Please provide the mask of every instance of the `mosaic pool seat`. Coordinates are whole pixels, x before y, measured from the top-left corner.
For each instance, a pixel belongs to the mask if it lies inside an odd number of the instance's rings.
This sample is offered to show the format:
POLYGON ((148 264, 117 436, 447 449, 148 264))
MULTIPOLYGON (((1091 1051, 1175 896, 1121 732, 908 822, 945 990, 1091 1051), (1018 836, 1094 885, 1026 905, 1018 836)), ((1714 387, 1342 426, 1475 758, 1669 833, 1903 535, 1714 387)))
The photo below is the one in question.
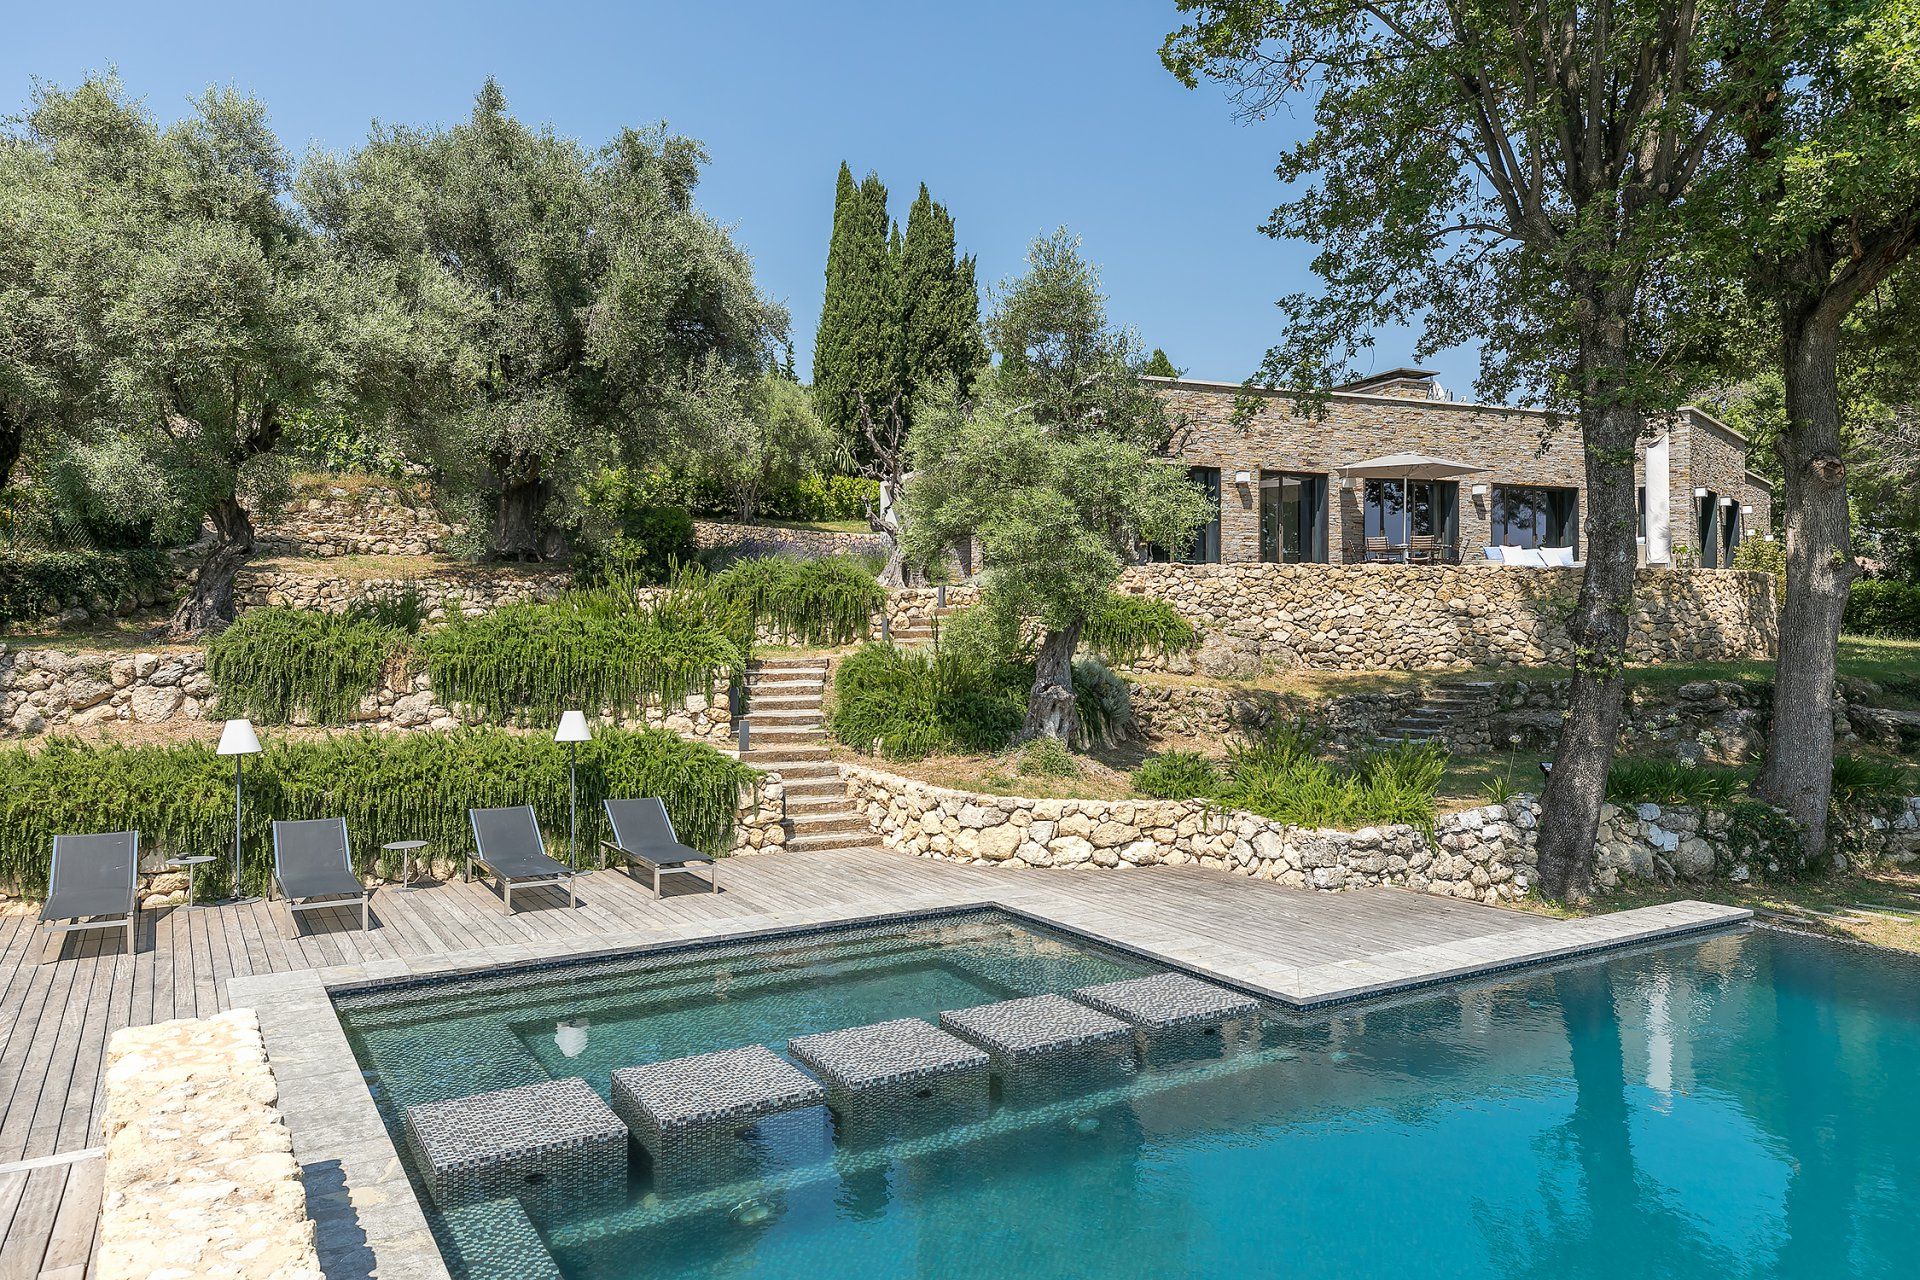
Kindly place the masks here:
POLYGON ((1147 1031, 1160 1031, 1220 1022, 1256 1013, 1258 1001, 1226 988, 1175 972, 1167 972, 1080 988, 1072 993, 1073 999, 1147 1031))
POLYGON ((412 1105, 404 1113, 406 1136, 418 1168, 436 1202, 449 1208, 513 1196, 537 1213, 541 1208, 620 1196, 625 1184, 629 1129, 583 1079, 566 1078, 458 1098, 412 1105))
POLYGON ((1131 1024, 1093 1008, 1052 993, 943 1012, 940 1021, 943 1028, 981 1047, 1003 1062, 1021 1062, 1080 1048, 1125 1040, 1131 1033, 1131 1024))
POLYGON ((697 1055, 612 1072, 612 1108, 642 1142, 724 1122, 750 1120, 794 1108, 823 1104, 827 1094, 820 1082, 766 1048, 758 1045, 697 1055))
POLYGON ((903 1018, 844 1030, 801 1036, 789 1041, 789 1052, 837 1089, 851 1093, 895 1088, 942 1077, 985 1072, 992 1062, 987 1052, 918 1018, 903 1018))

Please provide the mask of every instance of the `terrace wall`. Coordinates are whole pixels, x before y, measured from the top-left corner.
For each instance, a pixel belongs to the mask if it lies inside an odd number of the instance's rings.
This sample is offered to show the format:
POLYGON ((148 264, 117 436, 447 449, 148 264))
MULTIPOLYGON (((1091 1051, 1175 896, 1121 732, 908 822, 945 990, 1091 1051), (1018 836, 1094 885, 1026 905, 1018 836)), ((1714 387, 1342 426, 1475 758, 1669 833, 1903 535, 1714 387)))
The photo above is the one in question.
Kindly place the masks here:
MULTIPOLYGON (((1399 824, 1348 831, 1301 829, 1244 811, 1220 809, 1201 801, 1036 799, 974 793, 940 787, 859 764, 843 763, 839 768, 849 795, 885 844, 901 853, 979 865, 1102 869, 1193 864, 1324 892, 1383 885, 1494 904, 1529 894, 1536 873, 1538 801, 1532 795, 1441 817, 1434 824, 1431 839, 1418 828, 1399 824)), ((1596 851, 1595 884, 1604 891, 1631 879, 1670 881, 1722 877, 1737 881, 1785 870, 1782 850, 1751 837, 1728 813, 1672 805, 1604 806, 1596 851)), ((1856 860, 1906 866, 1920 861, 1920 796, 1850 832, 1856 860)))
MULTIPOLYGON (((1273 668, 1302 667, 1337 670, 1427 669, 1468 664, 1484 666, 1546 664, 1564 661, 1572 651, 1564 623, 1580 588, 1581 570, 1497 566, 1297 565, 1246 563, 1214 565, 1142 565, 1129 567, 1118 582, 1119 591, 1165 599, 1204 633, 1197 651, 1136 666, 1242 678, 1273 668)), ((1660 569, 1639 571, 1628 641, 1629 656, 1642 662, 1770 658, 1778 635, 1773 580, 1765 574, 1660 569)))

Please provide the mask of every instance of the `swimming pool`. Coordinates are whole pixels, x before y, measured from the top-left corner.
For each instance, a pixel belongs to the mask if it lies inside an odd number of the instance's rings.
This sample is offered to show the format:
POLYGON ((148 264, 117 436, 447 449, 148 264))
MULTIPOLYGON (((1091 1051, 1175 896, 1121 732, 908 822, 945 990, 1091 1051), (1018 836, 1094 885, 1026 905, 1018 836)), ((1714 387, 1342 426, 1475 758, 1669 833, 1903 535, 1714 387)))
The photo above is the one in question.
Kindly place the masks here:
MULTIPOLYGON (((1128 1063, 1125 1069, 1031 1095, 996 1095, 990 1110, 922 1133, 863 1135, 812 1107, 758 1125, 749 1158, 706 1181, 639 1173, 618 1205, 539 1215, 540 1265, 574 1280, 649 1280, 653 1277, 1508 1276, 1902 1276, 1912 1273, 1912 1209, 1920 1194, 1920 966, 1903 958, 1760 929, 1306 1017, 1271 1012, 1226 1044, 1128 1063)), ((602 1092, 616 1067, 866 1023, 1135 976, 1155 966, 996 914, 975 915, 338 996, 336 1005, 390 1127, 404 1105, 556 1076, 582 1076, 602 1092)), ((539 1274, 484 1233, 428 1208, 454 1273, 478 1277, 539 1274)))

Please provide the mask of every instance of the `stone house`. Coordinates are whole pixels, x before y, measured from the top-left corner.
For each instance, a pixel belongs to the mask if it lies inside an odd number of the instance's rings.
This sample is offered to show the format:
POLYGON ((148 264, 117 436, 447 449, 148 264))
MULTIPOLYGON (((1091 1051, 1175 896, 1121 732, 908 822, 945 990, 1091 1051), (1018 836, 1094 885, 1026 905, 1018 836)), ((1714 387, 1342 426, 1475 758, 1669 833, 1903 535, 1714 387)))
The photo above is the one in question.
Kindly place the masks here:
MULTIPOLYGON (((1337 388, 1327 395, 1324 413, 1301 412, 1284 392, 1255 392, 1256 411, 1243 421, 1233 415, 1241 384, 1151 377, 1180 426, 1172 452, 1217 504, 1218 515, 1179 559, 1194 562, 1350 563, 1403 555, 1398 548, 1431 540, 1437 560, 1479 562, 1486 547, 1567 548, 1583 559, 1584 459, 1575 422, 1550 412, 1464 402, 1444 397, 1431 370, 1401 368, 1337 388), (1393 475, 1364 463, 1406 453, 1457 466, 1451 479, 1393 475)), ((1649 427, 1636 459, 1643 564, 1725 568, 1742 538, 1771 536, 1771 488, 1748 467, 1748 443, 1741 434, 1699 409, 1688 407, 1649 427)))

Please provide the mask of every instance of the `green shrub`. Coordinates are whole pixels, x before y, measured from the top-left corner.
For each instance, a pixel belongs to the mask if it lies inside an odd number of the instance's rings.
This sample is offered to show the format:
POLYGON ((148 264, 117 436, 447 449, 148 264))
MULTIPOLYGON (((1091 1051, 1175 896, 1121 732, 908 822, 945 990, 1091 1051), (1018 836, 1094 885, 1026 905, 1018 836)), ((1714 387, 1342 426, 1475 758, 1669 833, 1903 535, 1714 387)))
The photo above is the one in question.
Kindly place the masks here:
POLYGON ((508 605, 428 632, 419 643, 436 698, 447 704, 462 703, 492 723, 552 724, 565 709, 604 710, 677 703, 692 693, 708 693, 721 678, 744 672, 745 654, 737 636, 727 635, 724 622, 705 617, 697 597, 675 590, 649 606, 636 606, 626 591, 574 592, 552 603, 508 605))
POLYGON ((1080 775, 1081 770, 1071 751, 1057 739, 1050 737, 1038 737, 1023 745, 1017 755, 1016 770, 1020 775, 1056 778, 1074 778, 1080 775))
POLYGON ((1355 764, 1344 769, 1319 754, 1319 740, 1301 725, 1277 725, 1260 742, 1236 749, 1229 757, 1226 781, 1219 794, 1220 802, 1300 827, 1352 828, 1381 823, 1408 824, 1431 830, 1438 786, 1445 768, 1446 752, 1434 743, 1408 744, 1363 754, 1355 764))
POLYGON ((866 478, 840 475, 822 476, 808 475, 795 484, 769 492, 762 501, 759 513, 768 518, 797 521, 856 520, 864 517, 869 503, 878 504, 878 482, 866 478))
POLYGON ((1844 628, 1851 633, 1913 639, 1920 638, 1920 584, 1877 578, 1860 578, 1852 583, 1844 618, 1844 628))
POLYGON ((270 726, 300 721, 315 724, 346 724, 362 701, 378 687, 383 671, 404 642, 404 633, 366 616, 359 617, 284 607, 265 607, 243 611, 235 622, 209 640, 206 650, 207 670, 217 693, 220 713, 232 717, 248 717, 270 726))
POLYGON ((683 507, 658 501, 657 482, 619 468, 602 472, 582 488, 581 499, 582 514, 574 551, 575 578, 584 584, 597 584, 619 575, 649 584, 666 582, 674 564, 692 561, 695 551, 693 520, 683 507))
POLYGON ((1837 755, 1833 761, 1832 778, 1832 798, 1838 802, 1869 798, 1904 798, 1914 794, 1913 771, 1899 762, 1849 755, 1837 755))
POLYGON ((349 619, 370 622, 408 635, 417 634, 428 619, 429 606, 417 588, 403 586, 392 586, 369 592, 351 603, 343 613, 349 619))
MULTIPOLYGON (((472 848, 466 809, 532 803, 548 834, 548 850, 564 860, 568 809, 567 750, 544 735, 492 730, 463 730, 447 733, 345 735, 274 744, 248 766, 243 835, 244 888, 261 893, 270 856, 271 819, 345 816, 357 867, 365 871, 388 841, 420 837, 434 858, 452 859, 472 848)), ((53 835, 138 829, 144 855, 213 854, 222 859, 208 868, 211 884, 227 880, 233 829, 233 769, 206 744, 128 747, 53 737, 37 749, 0 749, 0 878, 20 892, 43 894, 53 835)), ((739 789, 758 774, 716 750, 663 731, 602 729, 578 750, 581 861, 588 861, 603 835, 600 801, 607 797, 661 796, 683 841, 710 853, 724 852, 730 840, 739 789)))
POLYGON ((107 551, 27 551, 9 547, 0 552, 0 626, 56 615, 69 608, 101 605, 114 609, 164 598, 171 592, 171 574, 166 554, 155 550, 107 551))
POLYGON ((1073 663, 1074 694, 1080 723, 1079 746, 1113 746, 1134 736, 1134 723, 1128 686, 1098 658, 1089 657, 1073 663))
POLYGON ((1213 761, 1198 752, 1185 750, 1170 750, 1147 760, 1132 775, 1133 788, 1146 795, 1163 799, 1210 798, 1221 788, 1221 776, 1213 761))
POLYGON ((1617 804, 1646 803, 1702 807, 1726 804, 1745 789, 1748 778, 1746 771, 1724 766, 1696 765, 1668 757, 1623 757, 1615 759, 1609 771, 1606 798, 1617 804))
POLYGON ((1775 578, 1778 597, 1783 600, 1786 583, 1786 563, 1784 542, 1751 537, 1743 540, 1736 546, 1730 564, 1734 570, 1767 573, 1775 578))
POLYGON ((863 647, 837 664, 834 680, 835 699, 827 727, 841 741, 863 752, 877 747, 891 759, 915 759, 942 752, 993 752, 1002 749, 1023 723, 1030 668, 1023 683, 1017 666, 982 669, 961 662, 949 654, 874 644, 863 647))
POLYGON ((1165 656, 1191 648, 1199 638, 1195 628, 1165 600, 1115 593, 1110 593, 1089 618, 1082 637, 1088 648, 1114 662, 1125 665, 1149 654, 1165 656))
POLYGON ((872 615, 885 605, 886 591, 863 562, 850 556, 832 556, 811 560, 777 557, 740 560, 711 578, 711 589, 718 600, 742 604, 754 621, 790 643, 827 647, 850 644, 869 635, 872 615))

